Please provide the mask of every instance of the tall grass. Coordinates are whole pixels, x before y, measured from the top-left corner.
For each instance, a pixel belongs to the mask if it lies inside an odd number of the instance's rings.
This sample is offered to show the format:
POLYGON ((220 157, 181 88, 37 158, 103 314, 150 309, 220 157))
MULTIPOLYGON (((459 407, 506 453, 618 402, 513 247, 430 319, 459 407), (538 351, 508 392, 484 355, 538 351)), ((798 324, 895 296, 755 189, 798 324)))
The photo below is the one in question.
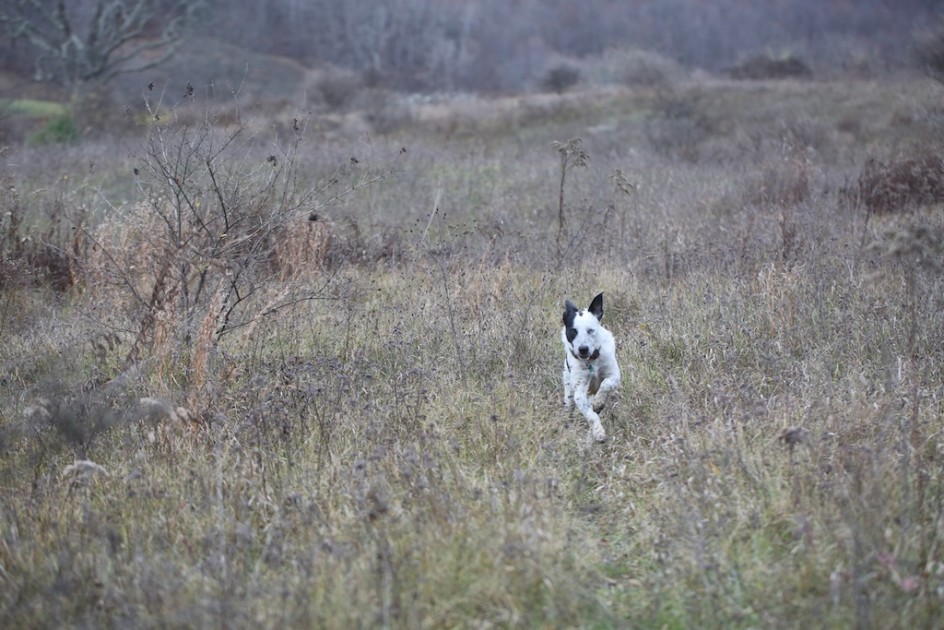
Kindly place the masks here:
MULTIPOLYGON (((370 141, 298 149, 290 190, 313 192, 285 205, 238 205, 266 218, 247 225, 289 226, 316 206, 325 233, 316 240, 281 238, 233 259, 254 292, 244 325, 218 335, 227 297, 226 267, 198 259, 225 235, 193 222, 193 238, 215 238, 194 253, 125 214, 110 214, 110 257, 74 252, 79 284, 54 294, 42 283, 3 285, 28 310, 29 324, 4 327, 0 524, 0 620, 7 627, 91 626, 433 627, 454 626, 593 627, 934 627, 944 618, 941 423, 944 378, 940 207, 872 215, 848 196, 865 160, 831 163, 792 134, 760 122, 726 135, 732 87, 698 88, 692 116, 716 120, 694 137, 662 147, 627 149, 627 137, 645 142, 644 117, 605 137, 587 136, 581 145, 592 160, 568 178, 565 202, 551 140, 572 136, 636 101, 587 104, 584 113, 536 117, 521 136, 494 131, 463 143, 418 126, 370 141), (563 298, 607 294, 607 323, 617 337, 625 384, 603 418, 610 441, 590 448, 584 421, 561 410, 559 324, 563 298), (163 261, 221 275, 187 318, 173 300, 137 310, 133 291, 151 297, 163 261), (340 198, 318 184, 354 162, 375 167, 407 145, 395 174, 340 198), (129 362, 143 324, 142 311, 155 314, 148 338, 129 362), (120 254, 154 261, 114 265, 120 254)), ((148 194, 137 210, 166 226, 181 187, 171 179, 169 195, 148 194)), ((745 121, 803 113, 777 109, 791 94, 773 92, 737 114, 745 121)), ((270 190, 238 168, 220 192, 270 190)), ((870 86, 847 85, 843 96, 886 107, 870 86)), ((126 209, 141 198, 101 188, 98 199, 126 209)), ((239 153, 266 168, 267 146, 252 140, 239 153)), ((831 104, 837 86, 812 87, 810 107, 831 104)), ((190 184, 214 191, 205 162, 197 159, 190 184)), ((832 155, 858 155, 865 148, 844 135, 832 155)), ((12 175, 19 187, 46 176, 20 167, 12 175)))

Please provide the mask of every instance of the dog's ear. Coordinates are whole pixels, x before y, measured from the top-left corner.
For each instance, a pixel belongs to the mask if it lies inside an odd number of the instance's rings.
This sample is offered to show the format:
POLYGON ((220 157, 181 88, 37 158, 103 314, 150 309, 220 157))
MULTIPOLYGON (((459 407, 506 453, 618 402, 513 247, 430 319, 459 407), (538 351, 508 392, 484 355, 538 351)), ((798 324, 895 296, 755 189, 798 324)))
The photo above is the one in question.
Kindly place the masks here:
POLYGON ((565 309, 563 315, 562 322, 566 328, 572 328, 575 316, 578 309, 569 299, 565 301, 565 309))
POLYGON ((601 291, 592 301, 588 309, 589 312, 596 317, 597 320, 602 322, 603 316, 603 294, 601 291))

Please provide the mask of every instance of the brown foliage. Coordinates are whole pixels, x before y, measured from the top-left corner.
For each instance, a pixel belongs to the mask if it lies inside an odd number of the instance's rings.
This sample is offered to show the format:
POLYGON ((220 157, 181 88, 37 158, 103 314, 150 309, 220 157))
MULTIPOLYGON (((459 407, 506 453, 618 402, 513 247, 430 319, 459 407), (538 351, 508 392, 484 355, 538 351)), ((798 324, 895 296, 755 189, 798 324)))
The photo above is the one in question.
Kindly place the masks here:
POLYGON ((894 212, 932 203, 944 201, 944 160, 939 152, 930 152, 919 156, 886 163, 871 159, 867 161, 858 179, 857 200, 870 212, 883 213, 894 212))

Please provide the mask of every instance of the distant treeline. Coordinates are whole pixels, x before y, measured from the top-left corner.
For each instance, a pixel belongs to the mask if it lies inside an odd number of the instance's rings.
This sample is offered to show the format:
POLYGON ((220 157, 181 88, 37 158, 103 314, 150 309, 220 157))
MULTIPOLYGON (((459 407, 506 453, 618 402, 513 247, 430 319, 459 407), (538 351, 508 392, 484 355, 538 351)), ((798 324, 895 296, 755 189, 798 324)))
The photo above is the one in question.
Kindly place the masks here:
POLYGON ((369 74, 391 87, 416 91, 457 89, 498 92, 520 88, 526 79, 537 75, 553 54, 576 57, 598 54, 610 47, 634 46, 667 55, 687 65, 717 71, 759 52, 798 55, 816 66, 895 65, 907 61, 913 29, 933 16, 940 3, 935 0, 547 0, 273 0, 263 3, 252 0, 223 0, 215 3, 203 24, 205 32, 263 51, 306 60, 322 60, 369 74))
MULTIPOLYGON (((660 53, 686 65, 716 71, 729 67, 751 55, 798 56, 813 66, 876 69, 908 62, 915 29, 929 24, 939 11, 940 0, 342 0, 216 0, 205 4, 190 26, 192 36, 217 38, 262 53, 282 55, 308 63, 326 62, 362 73, 366 81, 397 90, 501 92, 520 89, 562 58, 580 58, 601 53, 610 47, 633 47, 660 53)), ((28 47, 0 41, 0 64, 28 66, 30 62, 28 47)), ((158 5, 172 0, 152 0, 158 5)))

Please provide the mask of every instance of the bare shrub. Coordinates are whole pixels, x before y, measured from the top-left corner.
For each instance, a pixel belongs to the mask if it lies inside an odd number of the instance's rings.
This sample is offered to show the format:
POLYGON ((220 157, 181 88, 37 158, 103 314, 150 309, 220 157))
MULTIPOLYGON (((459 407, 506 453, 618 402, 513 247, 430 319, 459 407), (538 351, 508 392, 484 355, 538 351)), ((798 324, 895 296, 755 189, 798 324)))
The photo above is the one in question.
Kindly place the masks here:
POLYGON ((322 180, 306 178, 297 157, 303 123, 296 121, 294 144, 266 157, 243 126, 220 130, 211 116, 202 123, 154 124, 140 153, 136 170, 141 201, 116 209, 123 220, 84 231, 96 250, 87 259, 86 277, 94 294, 118 306, 135 331, 125 362, 132 366, 145 357, 155 357, 170 370, 183 369, 182 383, 199 389, 210 380, 205 373, 220 337, 252 325, 257 318, 301 302, 322 298, 326 283, 306 281, 322 269, 330 241, 330 230, 326 224, 308 221, 309 216, 357 189, 385 177, 385 171, 339 169, 322 180))

